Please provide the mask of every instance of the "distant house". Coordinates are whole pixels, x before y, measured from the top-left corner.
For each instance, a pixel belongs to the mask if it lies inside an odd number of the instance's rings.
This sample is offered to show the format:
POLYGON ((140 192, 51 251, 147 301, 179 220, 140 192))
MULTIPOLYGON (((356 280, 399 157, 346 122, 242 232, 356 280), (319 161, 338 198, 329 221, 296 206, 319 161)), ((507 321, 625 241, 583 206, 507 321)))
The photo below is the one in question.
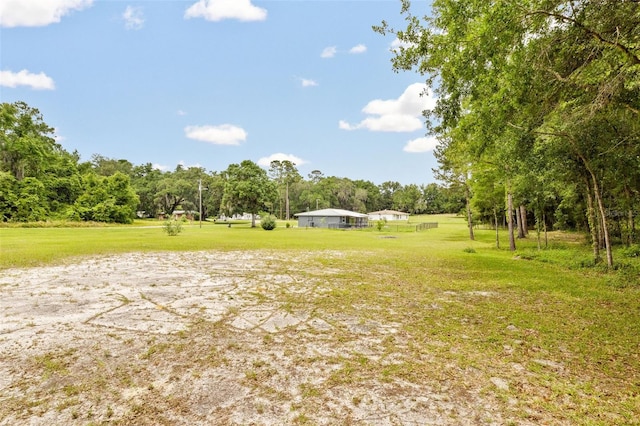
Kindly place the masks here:
POLYGON ((190 211, 180 210, 174 210, 172 216, 173 219, 176 220, 180 219, 185 218, 189 220, 194 220, 194 212, 190 211))
POLYGON ((407 221, 409 218, 409 213, 402 212, 393 210, 384 210, 378 211, 368 213, 368 219, 372 221, 386 220, 387 221, 407 221))
POLYGON ((322 209, 320 210, 312 211, 295 214, 294 215, 298 220, 298 227, 340 228, 360 228, 368 226, 368 215, 341 209, 322 209))

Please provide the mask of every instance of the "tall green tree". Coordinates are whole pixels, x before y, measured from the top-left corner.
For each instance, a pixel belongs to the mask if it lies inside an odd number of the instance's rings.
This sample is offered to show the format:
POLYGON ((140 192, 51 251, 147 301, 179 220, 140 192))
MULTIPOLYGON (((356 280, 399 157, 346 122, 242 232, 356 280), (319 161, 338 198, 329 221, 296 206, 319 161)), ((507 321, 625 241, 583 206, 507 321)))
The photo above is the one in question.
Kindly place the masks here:
POLYGON ((255 217, 261 211, 269 210, 272 206, 272 202, 277 196, 277 189, 275 184, 268 176, 265 170, 250 160, 245 160, 238 164, 230 164, 223 174, 225 178, 224 194, 222 201, 223 208, 229 213, 250 213, 252 216, 252 227, 255 227, 255 217))
POLYGON ((156 189, 155 200, 161 211, 170 216, 179 207, 185 210, 190 210, 194 211, 198 210, 199 204, 199 181, 208 177, 204 168, 198 167, 192 167, 186 168, 179 164, 173 172, 165 172, 155 186, 156 189))
POLYGON ((45 123, 39 111, 23 102, 17 102, 12 104, 4 103, 0 105, 0 172, 7 173, 3 178, 3 192, 0 213, 3 221, 21 221, 42 220, 54 217, 65 217, 68 210, 82 191, 81 177, 78 168, 78 153, 67 153, 52 137, 53 129, 45 123))
POLYGON ((382 183, 379 187, 380 191, 380 203, 379 208, 380 210, 391 209, 393 208, 394 202, 393 203, 395 191, 401 190, 402 186, 399 182, 393 181, 387 181, 382 183))
POLYGON ((159 191, 159 184, 163 177, 163 172, 156 168, 150 163, 146 163, 140 165, 134 166, 131 172, 131 184, 139 198, 139 203, 137 210, 147 217, 157 217, 160 212, 161 207, 157 200, 157 194, 159 191))
POLYGON ((301 179, 301 177, 294 163, 288 160, 275 160, 270 163, 269 175, 277 184, 279 196, 278 198, 279 212, 279 218, 289 220, 290 216, 290 199, 289 192, 290 186, 301 179), (284 214, 283 211, 282 204, 284 204, 284 214))
POLYGON ((122 173, 129 176, 133 175, 134 166, 131 162, 125 159, 116 159, 108 158, 99 154, 94 154, 91 158, 91 163, 92 167, 97 174, 103 176, 110 176, 118 172, 122 173))
POLYGON ((6 103, 0 104, 0 170, 9 172, 18 180, 28 177, 40 177, 44 172, 44 167, 47 163, 61 148, 52 136, 54 130, 46 124, 39 110, 29 106, 24 102, 16 102, 12 104, 6 103))
POLYGON ((120 172, 116 172, 114 175, 106 177, 90 173, 83 176, 84 190, 75 202, 74 205, 75 214, 83 220, 103 222, 122 223, 131 223, 136 215, 136 210, 139 204, 139 200, 137 195, 131 186, 129 177, 120 172))
MULTIPOLYGON (((480 2, 473 0, 434 0, 430 15, 415 16, 410 0, 401 0, 401 7, 407 26, 401 30, 392 29, 384 22, 376 30, 382 33, 393 33, 404 43, 393 59, 394 69, 416 69, 425 76, 428 84, 439 97, 437 106, 427 114, 429 128, 436 134, 447 135, 453 130, 467 134, 454 140, 470 140, 471 165, 492 161, 504 175, 508 200, 518 197, 522 200, 533 199, 523 194, 514 194, 514 183, 533 162, 549 157, 532 155, 535 145, 547 138, 565 146, 567 154, 580 162, 588 183, 585 187, 595 204, 607 254, 607 265, 613 265, 607 210, 606 202, 616 199, 605 194, 613 189, 606 182, 621 182, 620 188, 633 188, 628 176, 636 174, 632 169, 612 173, 603 171, 615 169, 614 159, 621 153, 637 152, 638 128, 640 105, 640 34, 637 30, 640 14, 640 3, 634 0, 532 0, 525 2, 480 2), (473 117, 471 126, 466 117, 473 117)), ((508 218, 512 217, 513 206, 508 206, 508 218)))

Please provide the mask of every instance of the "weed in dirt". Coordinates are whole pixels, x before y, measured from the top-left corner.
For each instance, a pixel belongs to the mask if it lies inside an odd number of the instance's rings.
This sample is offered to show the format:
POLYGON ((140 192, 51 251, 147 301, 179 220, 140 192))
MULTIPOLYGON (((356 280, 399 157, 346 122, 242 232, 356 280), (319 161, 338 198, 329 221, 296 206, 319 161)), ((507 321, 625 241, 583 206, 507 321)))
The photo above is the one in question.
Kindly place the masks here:
POLYGON ((68 368, 69 363, 72 361, 73 356, 76 351, 72 349, 60 352, 49 352, 42 355, 36 356, 34 360, 36 367, 42 370, 43 379, 47 379, 53 375, 66 375, 69 373, 68 368))
POLYGON ((309 383, 301 383, 299 386, 301 396, 304 398, 315 398, 319 397, 323 394, 322 393, 321 389, 309 383))

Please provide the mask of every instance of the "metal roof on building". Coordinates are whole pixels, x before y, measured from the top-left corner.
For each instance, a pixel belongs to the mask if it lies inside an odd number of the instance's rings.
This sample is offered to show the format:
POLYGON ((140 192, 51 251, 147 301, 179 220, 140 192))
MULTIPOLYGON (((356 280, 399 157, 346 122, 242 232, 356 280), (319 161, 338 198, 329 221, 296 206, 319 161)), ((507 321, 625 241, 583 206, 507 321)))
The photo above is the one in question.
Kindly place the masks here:
POLYGON ((381 210, 383 211, 378 211, 367 213, 370 215, 409 215, 409 213, 393 210, 381 210))
POLYGON ((316 217, 320 216, 325 217, 342 217, 344 216, 349 217, 364 218, 369 216, 367 214, 359 213, 347 210, 341 209, 334 209, 330 208, 328 209, 324 209, 294 214, 294 216, 309 216, 316 217))

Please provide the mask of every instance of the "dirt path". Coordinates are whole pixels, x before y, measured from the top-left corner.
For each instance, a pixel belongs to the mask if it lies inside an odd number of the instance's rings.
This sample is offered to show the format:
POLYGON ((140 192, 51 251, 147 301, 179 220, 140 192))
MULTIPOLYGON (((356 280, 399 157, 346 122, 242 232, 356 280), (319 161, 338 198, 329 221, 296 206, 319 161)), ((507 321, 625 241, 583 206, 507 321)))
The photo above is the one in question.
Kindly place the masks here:
POLYGON ((409 340, 401 324, 358 317, 357 310, 342 313, 323 309, 322 296, 335 290, 340 271, 328 268, 317 261, 346 256, 340 252, 296 253, 295 260, 277 252, 219 252, 130 254, 86 259, 61 266, 0 271, 0 425, 137 424, 246 424, 269 425, 298 424, 426 425, 443 424, 504 424, 498 409, 478 392, 431 387, 379 373, 405 367, 409 340))

